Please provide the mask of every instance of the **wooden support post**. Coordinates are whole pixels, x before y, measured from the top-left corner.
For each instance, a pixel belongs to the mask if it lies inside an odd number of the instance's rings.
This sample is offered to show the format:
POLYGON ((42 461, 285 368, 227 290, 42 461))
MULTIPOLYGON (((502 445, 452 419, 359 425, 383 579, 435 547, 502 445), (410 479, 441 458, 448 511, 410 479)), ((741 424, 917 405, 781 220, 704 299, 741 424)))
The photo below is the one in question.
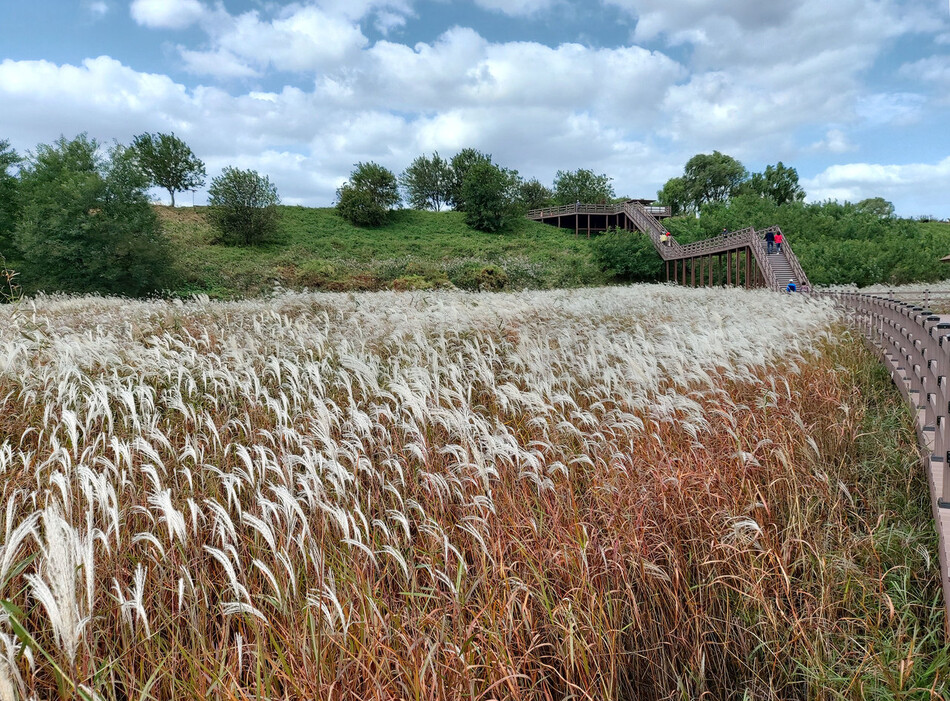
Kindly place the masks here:
POLYGON ((728 287, 732 285, 732 251, 725 251, 726 263, 726 283, 728 287))
POLYGON ((670 261, 668 260, 665 262, 666 266, 666 282, 669 282, 670 278, 670 261))
POLYGON ((713 287, 714 283, 713 262, 712 256, 706 256, 706 258, 708 269, 708 287, 713 287))
POLYGON ((745 251, 745 285, 746 289, 751 289, 750 278, 750 267, 751 249, 747 247, 744 251, 745 251))
POLYGON ((696 259, 692 257, 690 264, 691 287, 696 288, 696 277, 695 273, 696 259))

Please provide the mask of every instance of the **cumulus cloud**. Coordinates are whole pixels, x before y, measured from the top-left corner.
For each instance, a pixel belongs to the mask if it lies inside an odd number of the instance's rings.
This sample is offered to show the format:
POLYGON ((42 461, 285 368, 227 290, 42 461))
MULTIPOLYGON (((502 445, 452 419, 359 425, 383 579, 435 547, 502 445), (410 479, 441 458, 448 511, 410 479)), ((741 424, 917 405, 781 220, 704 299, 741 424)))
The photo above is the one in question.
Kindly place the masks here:
POLYGON ((812 200, 836 199, 855 202, 871 197, 881 196, 897 205, 898 215, 911 216, 923 214, 933 214, 933 204, 943 202, 946 192, 950 191, 950 156, 936 163, 918 163, 895 165, 864 163, 854 163, 831 166, 813 178, 805 179, 802 184, 812 200))
POLYGON ((220 12, 206 28, 212 40, 212 48, 208 50, 190 50, 180 46, 180 51, 188 70, 195 73, 225 77, 251 76, 267 68, 290 72, 312 71, 342 62, 366 45, 367 40, 358 26, 350 20, 329 14, 314 6, 291 6, 279 17, 272 20, 263 20, 255 10, 235 17, 220 12))
POLYGON ((181 29, 191 26, 203 18, 209 10, 198 0, 133 0, 130 9, 132 18, 139 24, 147 27, 161 29, 181 29))

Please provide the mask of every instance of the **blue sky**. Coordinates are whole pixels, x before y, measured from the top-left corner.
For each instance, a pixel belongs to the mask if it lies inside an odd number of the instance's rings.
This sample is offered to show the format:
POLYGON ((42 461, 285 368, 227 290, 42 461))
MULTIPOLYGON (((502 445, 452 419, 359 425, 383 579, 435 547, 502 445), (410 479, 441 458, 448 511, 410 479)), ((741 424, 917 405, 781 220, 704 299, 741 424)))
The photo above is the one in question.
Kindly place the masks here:
POLYGON ((446 157, 469 145, 491 153, 497 162, 549 184, 558 169, 588 168, 612 176, 618 194, 650 197, 695 154, 719 150, 740 159, 751 172, 778 161, 797 168, 810 200, 884 197, 894 202, 900 215, 950 217, 950 2, 943 0, 308 0, 292 3, 257 0, 35 0, 0 4, 0 135, 21 151, 84 131, 105 143, 124 142, 145 131, 176 132, 205 160, 211 177, 230 164, 268 174, 286 203, 328 206, 355 162, 375 160, 400 173, 416 155, 438 151, 446 157))

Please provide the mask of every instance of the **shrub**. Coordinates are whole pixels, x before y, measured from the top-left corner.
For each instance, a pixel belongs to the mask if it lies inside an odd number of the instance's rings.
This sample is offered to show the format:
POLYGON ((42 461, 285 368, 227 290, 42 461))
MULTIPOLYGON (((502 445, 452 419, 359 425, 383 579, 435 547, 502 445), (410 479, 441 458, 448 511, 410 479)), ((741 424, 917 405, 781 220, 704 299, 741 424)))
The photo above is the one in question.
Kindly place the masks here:
POLYGON ((386 168, 373 162, 365 163, 360 162, 350 176, 350 180, 337 190, 337 212, 340 216, 356 226, 379 226, 387 221, 391 210, 400 203, 397 177, 386 168))
POLYGON ((220 176, 213 179, 209 192, 209 222, 218 229, 225 243, 249 245, 262 243, 272 238, 276 233, 280 218, 278 207, 280 202, 275 185, 255 171, 226 167, 220 176))
POLYGON ((647 282, 657 280, 662 272, 662 259, 656 251, 649 237, 641 233, 618 230, 612 230, 595 239, 592 244, 593 257, 602 270, 620 280, 631 282, 647 282))

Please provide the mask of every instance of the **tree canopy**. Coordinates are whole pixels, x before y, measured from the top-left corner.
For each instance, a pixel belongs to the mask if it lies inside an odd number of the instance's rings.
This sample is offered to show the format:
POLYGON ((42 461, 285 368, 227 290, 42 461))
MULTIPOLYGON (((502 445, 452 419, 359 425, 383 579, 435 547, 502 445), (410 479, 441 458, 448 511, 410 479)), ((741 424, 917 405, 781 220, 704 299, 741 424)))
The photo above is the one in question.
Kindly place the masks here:
POLYGON ((517 172, 502 168, 489 161, 478 161, 470 168, 462 185, 461 194, 466 206, 465 212, 468 225, 481 231, 494 232, 507 228, 522 212, 518 202, 518 189, 520 183, 517 172))
POLYGON ((134 137, 132 149, 139 166, 148 178, 151 184, 166 189, 170 194, 171 206, 175 207, 175 193, 203 186, 205 182, 205 165, 182 140, 173 134, 155 134, 145 133, 134 137))
POLYGON ((390 170, 374 162, 359 162, 350 175, 350 179, 337 190, 337 214, 357 226, 379 226, 387 220, 392 209, 400 203, 400 198, 397 178, 390 170))
POLYGON ((10 146, 8 141, 0 139, 0 255, 5 256, 13 255, 13 234, 16 223, 18 207, 17 200, 17 178, 9 171, 21 160, 19 156, 10 146))
POLYGON ((737 192, 740 185, 748 176, 746 169, 739 161, 716 150, 711 154, 696 154, 686 164, 683 177, 686 193, 693 207, 698 210, 705 204, 724 201, 737 192))
POLYGON ((545 186, 533 177, 532 179, 520 182, 518 192, 518 198, 520 203, 525 210, 537 209, 551 205, 553 201, 553 191, 549 188, 545 186))
POLYGON ((62 137, 52 145, 40 145, 21 170, 19 199, 21 207, 15 238, 23 257, 22 284, 27 291, 99 292, 139 296, 161 289, 171 282, 170 249, 147 198, 148 182, 127 149, 117 145, 106 157, 100 156, 98 143, 84 134, 70 141, 62 137))
POLYGON ((463 193, 463 184, 469 172, 476 164, 491 163, 491 155, 483 153, 473 148, 465 148, 453 156, 450 162, 452 174, 451 188, 449 194, 449 201, 455 211, 466 211, 466 204, 463 193))
POLYGON ((778 205, 805 200, 805 192, 799 184, 798 171, 792 167, 787 167, 780 161, 775 165, 768 165, 763 173, 753 173, 748 182, 748 190, 761 197, 769 199, 778 205))
POLYGON ((575 171, 557 171, 553 184, 554 200, 556 204, 561 205, 573 204, 577 202, 588 204, 605 203, 613 199, 615 195, 614 190, 610 182, 611 178, 605 174, 596 174, 590 169, 579 169, 575 171))
POLYGON ((436 152, 430 157, 422 155, 413 160, 400 177, 400 182, 406 194, 406 199, 412 209, 441 211, 442 207, 447 204, 451 195, 453 172, 450 164, 436 152))
POLYGON ((219 177, 213 178, 209 191, 209 220, 221 233, 226 242, 249 245, 265 242, 275 236, 281 215, 277 207, 280 203, 276 187, 269 179, 253 170, 242 170, 227 166, 219 177))

